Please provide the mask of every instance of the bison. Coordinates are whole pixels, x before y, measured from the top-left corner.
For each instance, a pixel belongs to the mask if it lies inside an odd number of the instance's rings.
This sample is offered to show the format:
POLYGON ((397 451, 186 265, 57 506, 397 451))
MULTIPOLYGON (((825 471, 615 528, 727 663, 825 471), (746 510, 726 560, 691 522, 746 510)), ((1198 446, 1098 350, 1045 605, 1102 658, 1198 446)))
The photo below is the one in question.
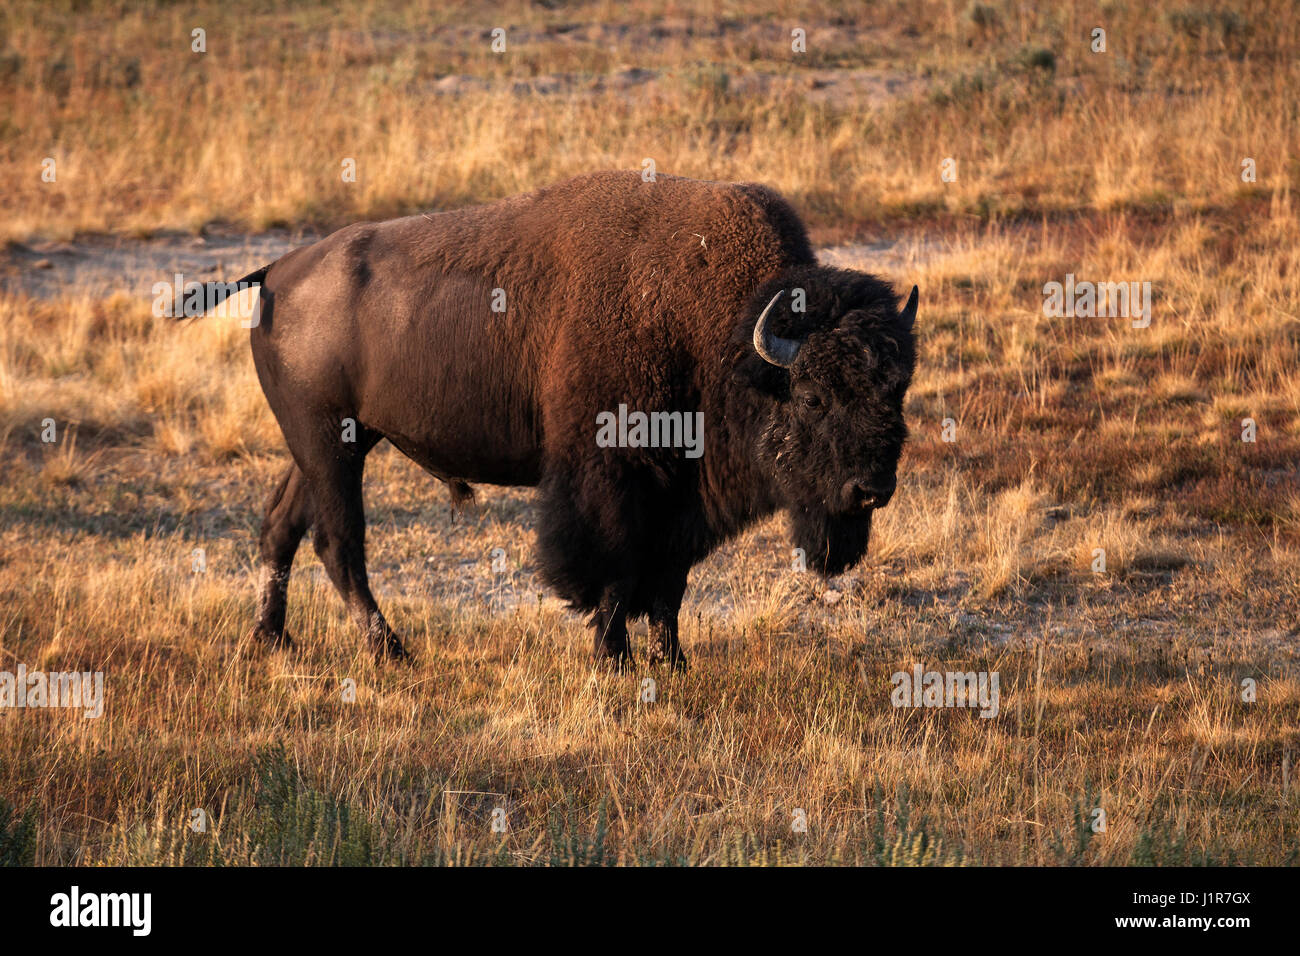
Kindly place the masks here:
POLYGON ((476 483, 540 488, 538 559, 544 580, 575 609, 590 613, 596 657, 629 661, 628 620, 649 617, 649 660, 684 667, 677 619, 690 569, 726 539, 777 509, 788 512, 794 539, 816 571, 832 576, 854 565, 867 550, 873 512, 890 502, 905 436, 904 397, 914 371, 915 286, 903 307, 889 285, 871 275, 818 265, 800 218, 783 198, 765 186, 602 171, 483 206, 348 226, 239 280, 260 286, 260 315, 250 334, 256 373, 293 458, 271 495, 260 534, 260 606, 253 636, 274 646, 292 644, 285 630, 287 585, 296 550, 308 528, 331 580, 378 656, 405 657, 404 646, 381 614, 367 582, 362 480, 365 456, 384 438, 463 498, 476 483), (686 422, 702 426, 692 448, 682 446, 686 422))

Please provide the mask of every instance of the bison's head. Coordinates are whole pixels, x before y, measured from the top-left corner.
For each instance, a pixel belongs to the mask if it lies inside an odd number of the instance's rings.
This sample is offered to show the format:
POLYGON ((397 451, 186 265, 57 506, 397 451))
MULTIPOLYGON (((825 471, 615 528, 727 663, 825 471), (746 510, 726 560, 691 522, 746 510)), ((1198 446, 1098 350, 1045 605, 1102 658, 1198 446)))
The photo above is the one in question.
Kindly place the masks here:
POLYGON ((826 268, 808 267, 791 270, 758 291, 752 332, 752 351, 743 362, 749 382, 770 397, 759 425, 758 455, 779 502, 791 516, 796 545, 804 549, 809 565, 826 575, 838 574, 855 564, 867 549, 873 511, 886 505, 895 491, 896 469, 907 434, 902 406, 915 366, 913 327, 919 294, 915 288, 902 308, 891 288, 870 275, 826 268))

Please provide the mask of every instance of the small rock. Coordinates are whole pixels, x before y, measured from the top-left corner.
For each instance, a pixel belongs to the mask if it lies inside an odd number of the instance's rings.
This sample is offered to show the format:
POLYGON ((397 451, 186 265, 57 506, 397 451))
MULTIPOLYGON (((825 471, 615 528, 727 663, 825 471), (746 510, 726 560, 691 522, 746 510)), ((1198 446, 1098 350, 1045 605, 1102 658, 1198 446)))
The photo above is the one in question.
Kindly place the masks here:
POLYGON ((38 260, 31 265, 33 269, 53 269, 53 264, 51 260, 45 258, 38 260))

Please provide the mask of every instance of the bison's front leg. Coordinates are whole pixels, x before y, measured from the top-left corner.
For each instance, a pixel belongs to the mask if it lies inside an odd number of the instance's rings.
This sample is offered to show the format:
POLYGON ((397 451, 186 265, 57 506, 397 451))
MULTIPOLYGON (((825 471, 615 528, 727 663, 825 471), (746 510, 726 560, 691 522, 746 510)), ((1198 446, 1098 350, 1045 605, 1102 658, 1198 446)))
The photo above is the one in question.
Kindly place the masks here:
POLYGON ((605 587, 598 607, 590 619, 594 630, 593 654, 597 659, 609 661, 620 671, 630 664, 632 659, 626 624, 626 596, 629 590, 625 584, 605 587))
POLYGON ((674 670, 685 671, 687 666, 686 658, 680 647, 678 636, 678 618, 676 612, 661 616, 657 608, 651 613, 648 654, 648 658, 651 664, 668 663, 674 670))
POLYGON ((656 583, 657 595, 653 602, 649 616, 648 660, 653 664, 666 662, 676 670, 685 670, 687 665, 686 658, 680 647, 678 636, 678 618, 687 578, 687 569, 674 569, 665 573, 656 583))

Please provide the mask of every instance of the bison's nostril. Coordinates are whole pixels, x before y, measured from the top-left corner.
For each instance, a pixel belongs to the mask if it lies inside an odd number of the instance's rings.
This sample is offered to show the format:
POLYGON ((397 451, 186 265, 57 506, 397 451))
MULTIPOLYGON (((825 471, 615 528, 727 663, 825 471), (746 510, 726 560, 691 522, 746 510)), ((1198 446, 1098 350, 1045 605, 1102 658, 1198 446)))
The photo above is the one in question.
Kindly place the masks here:
POLYGON ((849 511, 867 508, 873 506, 874 494, 864 481, 851 479, 844 484, 841 495, 844 508, 849 511))
POLYGON ((843 506, 846 511, 857 511, 883 507, 889 502, 895 489, 895 483, 873 485, 861 479, 851 479, 842 486, 841 497, 843 506))

